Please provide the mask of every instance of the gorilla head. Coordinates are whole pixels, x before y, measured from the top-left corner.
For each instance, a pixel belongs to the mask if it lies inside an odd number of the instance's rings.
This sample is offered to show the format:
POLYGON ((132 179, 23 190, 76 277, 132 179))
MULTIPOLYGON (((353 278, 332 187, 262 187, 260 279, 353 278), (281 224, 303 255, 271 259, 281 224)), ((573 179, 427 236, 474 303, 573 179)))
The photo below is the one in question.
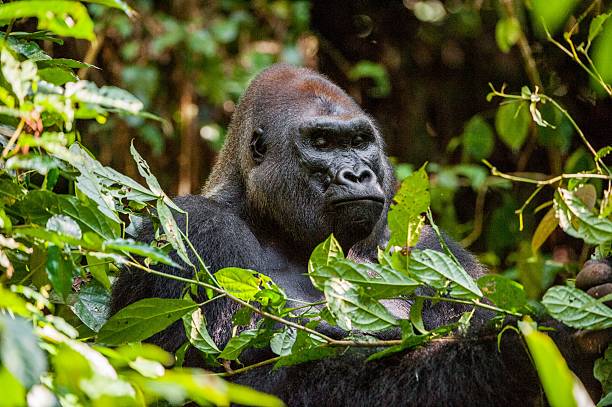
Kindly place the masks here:
POLYGON ((394 180, 391 168, 385 155, 383 141, 374 123, 346 93, 322 76, 310 70, 286 65, 277 65, 263 72, 251 83, 234 114, 225 146, 204 190, 205 196, 246 212, 244 216, 256 225, 258 229, 290 240, 291 247, 301 247, 308 252, 332 232, 346 250, 370 236, 374 230, 383 230, 388 206, 393 195, 394 180))

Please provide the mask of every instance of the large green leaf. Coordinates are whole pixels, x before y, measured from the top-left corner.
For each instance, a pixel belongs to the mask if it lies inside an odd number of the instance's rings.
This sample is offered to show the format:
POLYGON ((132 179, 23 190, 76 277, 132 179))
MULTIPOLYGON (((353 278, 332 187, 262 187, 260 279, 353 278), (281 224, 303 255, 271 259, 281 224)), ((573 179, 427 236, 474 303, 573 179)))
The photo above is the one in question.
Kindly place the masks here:
POLYGON ((470 119, 465 126, 464 131, 462 135, 464 150, 471 158, 478 161, 489 157, 493 151, 495 141, 494 138, 493 130, 489 124, 481 115, 477 114, 470 119))
POLYGON ((480 297, 483 295, 475 281, 472 278, 465 270, 446 254, 438 251, 429 249, 423 250, 415 250, 411 253, 408 267, 408 271, 411 276, 437 289, 441 289, 445 287, 448 280, 468 292, 472 296, 480 297))
POLYGON ((609 307, 590 296, 583 291, 576 288, 565 286, 554 286, 547 291, 543 297, 542 302, 551 316, 569 326, 578 329, 604 329, 612 327, 612 308, 609 307))
POLYGON ((394 203, 389 210, 388 219, 388 223, 391 234, 388 246, 412 247, 417 243, 424 220, 422 214, 428 210, 430 204, 429 181, 424 166, 419 169, 403 180, 399 190, 394 197, 394 203))
POLYGON ((309 273, 312 281, 317 288, 325 286, 325 282, 333 278, 344 280, 363 287, 366 293, 370 296, 376 298, 390 298, 395 297, 401 294, 410 294, 420 283, 392 267, 369 263, 357 264, 348 260, 340 259, 330 264, 319 267, 313 270, 309 273))
POLYGON ((0 5, 0 20, 7 20, 18 19, 28 17, 38 17, 38 28, 43 30, 47 29, 61 36, 66 36, 91 40, 95 39, 94 29, 94 25, 84 5, 77 1, 51 0, 33 0, 29 1, 19 1, 0 5))
MULTIPOLYGON (((40 382, 40 376, 47 370, 47 361, 45 355, 39 347, 37 338, 33 332, 32 323, 19 317, 14 318, 6 314, 0 314, 0 364, 12 374, 24 387, 28 388, 35 384, 40 382)), ((8 390, 4 387, 5 383, 1 381, 3 390, 8 390)))
POLYGON ((339 327, 348 331, 355 329, 366 331, 379 331, 397 325, 397 321, 381 303, 370 296, 366 292, 363 288, 355 285, 348 281, 335 278, 325 281, 324 291, 328 304, 330 310, 336 319, 339 327))
POLYGON ((198 305, 192 301, 179 299, 147 298, 136 302, 122 309, 110 318, 98 333, 98 342, 110 345, 116 345, 128 342, 141 341, 164 329, 174 322, 178 320, 186 314, 196 309, 198 305))
POLYGON ((560 188, 555 193, 554 206, 560 227, 571 236, 582 239, 587 243, 594 244, 602 244, 612 240, 612 222, 607 218, 600 217, 590 210, 574 192, 560 188))
MULTIPOLYGON (((537 331, 533 323, 523 321, 519 321, 518 326, 525 339, 534 364, 550 405, 553 407, 574 407, 577 405, 573 390, 576 388, 574 376, 552 339, 544 333, 537 331)), ((587 400, 590 398, 587 393, 587 400)))

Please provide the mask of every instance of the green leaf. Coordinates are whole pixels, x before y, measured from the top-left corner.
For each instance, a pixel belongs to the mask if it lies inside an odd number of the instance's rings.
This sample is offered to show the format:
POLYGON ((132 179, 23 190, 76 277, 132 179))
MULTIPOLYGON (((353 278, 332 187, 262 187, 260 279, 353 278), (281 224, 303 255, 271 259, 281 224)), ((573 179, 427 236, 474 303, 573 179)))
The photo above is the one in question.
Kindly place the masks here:
POLYGON ((122 239, 118 239, 108 240, 103 243, 103 250, 114 250, 131 253, 147 258, 155 262, 159 262, 165 264, 175 267, 181 267, 171 259, 165 252, 158 248, 142 242, 137 242, 132 239, 122 239))
POLYGON ((505 53, 509 52, 512 46, 517 42, 520 37, 521 33, 521 29, 520 22, 515 18, 505 18, 498 21, 496 25, 495 37, 498 46, 501 51, 505 53))
POLYGON ((286 356, 281 357, 275 364, 273 368, 275 370, 282 367, 291 366, 307 362, 330 358, 337 355, 341 351, 337 348, 329 347, 313 347, 298 351, 286 356))
POLYGON ((336 319, 339 327, 348 331, 355 329, 366 331, 379 331, 397 325, 397 321, 382 304, 367 294, 363 288, 341 279, 333 278, 325 282, 324 293, 328 303, 328 307, 336 319))
POLYGON ((593 372, 595 377, 599 380, 602 385, 602 389, 604 394, 608 393, 611 394, 612 392, 612 344, 609 344, 603 356, 595 361, 593 372))
POLYGON ((536 368, 539 377, 549 402, 552 407, 576 407, 576 402, 574 395, 574 391, 575 386, 573 373, 569 369, 563 357, 558 349, 552 339, 545 334, 536 330, 533 323, 522 321, 518 321, 518 326, 524 337, 536 368))
POLYGON ((480 115, 475 115, 466 124, 462 136, 464 149, 465 153, 475 160, 479 161, 489 157, 493 151, 494 145, 494 136, 492 128, 480 115))
POLYGON ((36 154, 27 154, 23 155, 17 155, 10 158, 6 161, 5 165, 7 169, 12 169, 33 170, 43 175, 45 175, 51 170, 60 166, 61 162, 49 156, 43 156, 36 154))
POLYGON ((0 381, 3 385, 3 405, 8 406, 21 406, 25 405, 26 395, 26 391, 22 383, 3 366, 0 366, 0 381))
POLYGON ((518 150, 524 143, 527 138, 530 120, 530 116, 525 102, 513 102, 500 105, 495 116, 495 128, 500 138, 507 146, 513 150, 518 150))
POLYGON ((477 282, 479 287, 486 297, 490 299, 494 304, 503 309, 511 311, 517 311, 527 303, 527 296, 521 284, 501 275, 489 274, 479 278, 477 282))
POLYGON ((421 284, 392 267, 369 263, 356 264, 348 260, 339 259, 328 265, 324 265, 313 270, 309 274, 314 285, 319 289, 324 288, 326 281, 334 278, 348 281, 358 286, 362 286, 369 296, 376 298, 392 298, 402 294, 408 294, 421 284))
POLYGON ((107 108, 116 109, 129 113, 134 114, 142 111, 144 107, 143 103, 133 95, 127 91, 113 86, 105 86, 98 88, 96 84, 92 82, 83 80, 66 83, 64 95, 69 98, 74 102, 87 103, 107 108))
POLYGON ((76 300, 70 307, 74 314, 88 327, 94 332, 98 332, 107 320, 107 316, 110 310, 109 306, 111 297, 109 291, 103 286, 95 281, 92 281, 81 287, 76 300))
MULTIPOLYGON (((40 382, 40 377, 47 369, 47 362, 46 357, 38 345, 38 338, 34 335, 31 322, 19 317, 14 318, 5 314, 0 314, 0 365, 4 368, 25 387, 28 388, 35 384, 40 382)), ((5 382, 1 380, 3 391, 8 389, 5 388, 5 382)))
MULTIPOLYGON (((320 267, 330 265, 337 259, 344 259, 344 254, 340 245, 333 235, 330 235, 326 240, 315 247, 309 259, 308 268, 309 275, 320 267)), ((322 285, 318 285, 318 283, 311 275, 311 280, 314 286, 320 290, 324 289, 322 285)))
POLYGON ((555 193, 554 206, 560 227, 568 234, 574 237, 582 239, 587 243, 596 245, 603 244, 612 240, 612 221, 606 218, 599 217, 585 205, 576 193, 559 187, 555 193))
POLYGON ((66 36, 90 40, 95 39, 94 29, 94 25, 84 5, 77 1, 49 0, 33 0, 14 2, 0 5, 0 20, 9 20, 30 17, 38 17, 38 28, 42 30, 47 29, 61 36, 66 36))
POLYGON ((250 329, 241 332, 238 336, 235 336, 231 338, 221 353, 218 357, 219 359, 230 360, 237 360, 240 355, 242 351, 249 347, 252 341, 257 337, 258 331, 257 329, 250 329))
POLYGON ((57 293, 65 300, 72 291, 72 282, 73 272, 76 267, 70 256, 63 253, 58 246, 50 245, 47 251, 47 261, 45 269, 50 282, 57 293))
MULTIPOLYGON (((29 60, 21 62, 14 58, 10 51, 6 48, 2 48, 0 55, 1 70, 4 77, 11 86, 14 93, 22 105, 26 96, 34 80, 36 80, 37 68, 35 63, 29 60)), ((0 4, 0 19, 2 19, 2 11, 4 7, 11 6, 18 3, 13 3, 9 4, 0 4)))
POLYGON ((77 76, 69 69, 58 67, 52 67, 38 70, 39 77, 43 80, 58 86, 61 86, 69 82, 75 82, 79 80, 77 76))
POLYGON ((202 352, 208 354, 216 354, 220 352, 217 346, 209 334, 207 328, 207 322, 201 308, 197 308, 191 313, 186 314, 182 317, 186 335, 190 343, 196 348, 202 352))
POLYGON ((608 18, 612 15, 612 13, 606 13, 595 16, 590 24, 589 29, 588 39, 588 43, 591 43, 599 34, 603 29, 604 24, 608 18))
POLYGON ((257 293, 261 290, 273 284, 270 278, 262 274, 252 270, 233 267, 228 267, 220 270, 215 273, 214 276, 220 286, 230 294, 245 301, 250 301, 254 300, 257 293))
POLYGON ((116 345, 127 342, 141 341, 148 338, 154 334, 161 331, 185 315, 198 307, 196 303, 188 300, 176 299, 154 298, 148 298, 133 303, 122 309, 110 318, 98 333, 98 342, 110 345, 116 345))
POLYGON ((543 38, 545 37, 545 26, 552 35, 555 35, 558 31, 562 29, 568 18, 576 6, 580 4, 580 0, 556 0, 551 3, 550 0, 531 0, 531 9, 530 7, 534 27, 539 36, 543 38))
POLYGON ((60 234, 71 236, 76 239, 82 239, 82 233, 80 228, 77 222, 70 217, 65 215, 55 215, 50 217, 46 224, 46 227, 48 230, 56 232, 60 234))
POLYGON ((576 288, 565 286, 554 286, 547 291, 543 297, 542 302, 551 316, 556 319, 571 327, 579 329, 604 329, 612 327, 612 308, 608 307, 587 294, 583 291, 576 288))
POLYGON ((446 254, 438 251, 429 249, 423 250, 418 250, 414 249, 411 254, 408 266, 408 271, 411 276, 436 289, 441 289, 445 287, 447 280, 455 284, 465 290, 473 296, 482 297, 482 293, 473 279, 465 270, 446 254))
POLYGON ((136 13, 125 1, 121 0, 82 0, 89 3, 94 3, 103 5, 108 7, 115 8, 122 10, 125 14, 131 17, 135 17, 136 13))
POLYGON ((275 333, 272 337, 270 341, 270 346, 272 351, 276 354, 280 356, 286 356, 292 354, 292 348, 296 340, 297 336, 297 332, 295 328, 287 326, 284 326, 280 332, 275 333))
POLYGON ((163 199, 157 199, 157 214, 159 217, 160 223, 165 234, 166 239, 172 246, 180 258, 188 265, 194 267, 187 253, 185 245, 181 235, 180 236, 180 231, 175 219, 170 210, 163 199))
POLYGON ((395 203, 391 205, 388 216, 388 223, 391 234, 388 246, 412 247, 417 244, 421 229, 424 224, 424 217, 421 215, 428 210, 430 204, 429 181, 425 169, 425 165, 409 176, 405 178, 394 198, 395 203))

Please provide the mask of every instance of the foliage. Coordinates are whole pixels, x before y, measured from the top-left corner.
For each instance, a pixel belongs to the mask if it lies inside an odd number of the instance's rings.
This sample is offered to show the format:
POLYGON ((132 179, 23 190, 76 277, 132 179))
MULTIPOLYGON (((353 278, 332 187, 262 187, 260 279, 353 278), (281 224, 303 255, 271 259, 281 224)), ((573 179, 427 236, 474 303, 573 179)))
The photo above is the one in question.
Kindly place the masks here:
MULTIPOLYGON (((162 399, 176 405, 190 399, 197 403, 226 405, 230 402, 280 406, 280 400, 224 381, 201 370, 176 367, 174 356, 152 345, 137 343, 196 309, 198 305, 189 300, 158 303, 154 298, 139 304, 140 308, 124 310, 110 322, 106 322, 111 281, 118 268, 144 257, 147 265, 162 263, 178 266, 167 252, 172 248, 188 261, 185 247, 169 207, 178 209, 163 192, 136 150, 131 150, 137 165, 147 183, 146 187, 95 160, 80 143, 77 120, 91 118, 103 123, 112 112, 134 117, 154 117, 143 111, 143 103, 127 91, 78 79, 73 70, 87 65, 76 61, 52 58, 40 48, 37 41, 62 42, 56 35, 94 39, 93 24, 84 5, 74 1, 21 1, 0 5, 0 18, 4 21, 37 16, 40 30, 30 33, 7 31, 1 43, 0 112, 0 148, 0 265, 2 284, 0 291, 0 381, 3 393, 2 405, 15 406, 29 404, 88 404, 143 405, 162 399), (143 216, 154 219, 161 231, 157 246, 138 242, 129 237, 126 219, 134 224, 143 216), (122 326, 123 330, 113 329, 113 322, 122 326)), ((126 3, 116 0, 96 2, 132 13, 126 3)))
MULTIPOLYGON (((532 322, 538 301, 550 316, 570 326, 590 330, 612 326, 611 308, 567 284, 551 286, 552 280, 539 279, 536 289, 501 275, 490 275, 474 281, 449 251, 433 219, 432 209, 445 204, 440 188, 453 189, 459 177, 467 179, 471 188, 479 191, 490 186, 508 188, 508 181, 530 183, 536 188, 519 210, 520 220, 526 207, 546 186, 555 187, 551 216, 545 217, 533 247, 539 248, 558 224, 567 234, 597 246, 597 257, 609 257, 612 240, 610 172, 603 159, 610 149, 594 150, 575 121, 559 103, 536 86, 522 88, 520 95, 493 88, 491 96, 505 99, 495 114, 495 129, 501 141, 511 149, 520 150, 534 131, 562 129, 567 122, 592 154, 592 168, 540 180, 502 173, 490 164, 491 176, 481 167, 468 162, 452 168, 431 164, 435 188, 431 187, 424 166, 404 179, 389 213, 390 243, 379 251, 378 264, 356 264, 347 259, 333 236, 314 248, 307 269, 313 285, 322 292, 323 301, 292 307, 281 287, 256 270, 226 268, 211 274, 175 221, 173 211, 179 211, 134 146, 129 149, 137 171, 145 179, 146 187, 94 159, 81 142, 79 120, 94 119, 102 128, 113 129, 112 113, 120 114, 138 126, 156 117, 144 111, 155 92, 143 89, 143 100, 120 88, 98 86, 78 78, 73 70, 90 67, 78 61, 50 57, 40 46, 39 41, 61 42, 57 35, 88 39, 95 37, 88 10, 94 10, 101 20, 119 30, 122 25, 97 8, 86 8, 80 1, 17 1, 0 5, 0 16, 7 25, 1 49, 0 110, 2 156, 0 160, 0 380, 6 405, 22 405, 42 400, 70 404, 143 404, 163 400, 175 405, 190 400, 200 404, 229 404, 280 405, 279 400, 227 382, 208 372, 179 366, 187 348, 195 347, 214 368, 235 364, 247 348, 269 346, 277 356, 257 365, 287 366, 332 356, 345 347, 377 347, 369 361, 457 334, 468 328, 473 312, 466 312, 458 322, 429 331, 424 328, 422 313, 424 301, 446 301, 487 309, 501 318, 515 315, 551 405, 575 405, 577 383, 552 340, 532 322), (146 299, 130 305, 107 320, 110 283, 124 265, 188 284, 183 299, 146 299), (254 313, 258 317, 254 329, 238 330, 222 350, 210 339, 201 306, 225 297, 243 306, 234 318, 235 327, 247 325, 254 313), (188 340, 174 356, 142 341, 181 319, 188 340), (438 235, 443 252, 413 248, 426 219, 438 235), (381 301, 388 299, 414 300, 409 319, 401 320, 390 314, 381 301), (358 333, 338 341, 315 330, 322 321, 358 333), (156 229, 155 242, 136 242, 135 229, 147 219, 156 229), (40 32, 14 32, 14 19, 37 16, 40 32), (192 271, 193 278, 179 277, 154 270, 159 262, 192 271), (401 340, 378 340, 371 334, 390 327, 401 329, 401 340), (207 299, 199 304, 190 296, 204 287, 207 299), (432 295, 415 294, 417 287, 430 287, 432 295)), ((164 32, 149 45, 160 56, 179 46, 189 47, 192 58, 196 55, 204 76, 222 69, 224 62, 217 54, 219 44, 234 43, 243 26, 253 24, 249 17, 228 5, 228 17, 213 22, 209 30, 190 31, 167 15, 158 15, 164 32)), ((494 129, 478 114, 467 123, 460 141, 467 159, 489 159, 494 129)), ((201 84, 203 94, 219 103, 239 94, 250 73, 273 60, 254 52, 248 71, 234 66, 236 78, 201 84)), ((510 15, 500 22, 497 40, 503 52, 522 42, 523 27, 510 15)), ((388 91, 385 73, 370 63, 360 63, 352 72, 353 78, 374 77, 376 97, 388 91)), ((609 397, 609 349, 594 369, 609 397)), ((588 45, 604 32, 605 17, 593 18, 583 54, 588 56, 588 45)), ((572 55, 604 90, 608 89, 595 64, 572 55)), ((120 9, 128 16, 134 13, 123 1, 93 1, 120 9)), ((542 260, 529 265, 539 277, 548 271, 542 260)), ((554 33, 559 16, 541 14, 554 33)), ((220 373, 227 376, 254 368, 246 366, 220 373)), ((298 6, 274 11, 280 14, 300 11, 298 6)), ((130 46, 128 41, 121 53, 130 61, 130 46)), ((574 6, 567 2, 563 21, 574 6)), ((124 40, 131 35, 131 28, 120 34, 124 40)), ((434 18, 420 9, 420 17, 434 18)), ((192 65, 183 73, 196 71, 192 65)))

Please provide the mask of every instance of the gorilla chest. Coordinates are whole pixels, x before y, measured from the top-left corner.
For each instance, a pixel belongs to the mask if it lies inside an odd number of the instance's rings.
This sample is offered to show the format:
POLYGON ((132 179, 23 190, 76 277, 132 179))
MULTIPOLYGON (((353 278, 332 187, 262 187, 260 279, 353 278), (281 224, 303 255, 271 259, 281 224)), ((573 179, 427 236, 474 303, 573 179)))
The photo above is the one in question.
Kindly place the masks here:
POLYGON ((308 302, 316 302, 323 299, 323 293, 314 288, 307 274, 307 261, 292 259, 278 248, 274 245, 262 245, 263 253, 261 264, 261 272, 269 277, 280 287, 284 290, 288 298, 290 299, 308 302))

